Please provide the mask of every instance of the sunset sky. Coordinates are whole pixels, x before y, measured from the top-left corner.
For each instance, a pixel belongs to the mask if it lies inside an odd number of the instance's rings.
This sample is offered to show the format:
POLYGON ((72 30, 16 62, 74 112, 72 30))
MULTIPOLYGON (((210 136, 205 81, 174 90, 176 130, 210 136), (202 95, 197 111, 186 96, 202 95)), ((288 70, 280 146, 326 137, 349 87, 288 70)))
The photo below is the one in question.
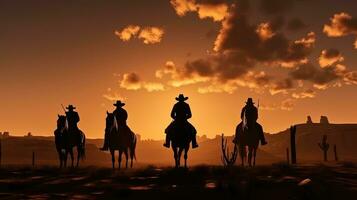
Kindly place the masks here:
POLYGON ((56 126, 57 114, 64 114, 61 105, 75 104, 81 118, 79 126, 89 138, 102 138, 104 133, 106 112, 114 110, 113 101, 122 99, 129 114, 128 123, 132 130, 145 138, 164 139, 163 131, 170 122, 170 112, 178 94, 183 93, 187 96, 193 115, 191 122, 196 126, 199 135, 211 137, 223 133, 231 135, 240 119, 240 111, 249 96, 259 105, 259 121, 267 132, 274 133, 287 128, 292 124, 306 122, 306 115, 311 115, 314 122, 318 122, 321 115, 327 115, 332 123, 357 123, 357 0, 160 0, 66 0, 60 1, 38 0, 0 0, 0 132, 8 131, 13 135, 24 135, 28 132, 38 135, 52 135, 56 126))

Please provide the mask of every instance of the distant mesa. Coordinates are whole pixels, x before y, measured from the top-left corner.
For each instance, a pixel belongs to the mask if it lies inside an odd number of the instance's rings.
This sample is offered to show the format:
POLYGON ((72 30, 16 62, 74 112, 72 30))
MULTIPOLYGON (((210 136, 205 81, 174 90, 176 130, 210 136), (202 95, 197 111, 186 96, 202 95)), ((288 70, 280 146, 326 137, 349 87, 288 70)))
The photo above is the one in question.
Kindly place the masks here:
MULTIPOLYGON (((330 124, 327 116, 321 116, 320 119, 320 124, 330 124)), ((306 124, 310 124, 310 125, 315 123, 313 122, 311 116, 307 116, 307 119, 306 124)))
POLYGON ((329 121, 327 116, 321 116, 320 120, 320 124, 329 124, 329 121))
POLYGON ((307 120, 306 124, 313 124, 311 117, 312 116, 307 116, 307 120))
POLYGON ((3 138, 10 137, 10 133, 7 131, 3 132, 0 132, 0 137, 3 138))

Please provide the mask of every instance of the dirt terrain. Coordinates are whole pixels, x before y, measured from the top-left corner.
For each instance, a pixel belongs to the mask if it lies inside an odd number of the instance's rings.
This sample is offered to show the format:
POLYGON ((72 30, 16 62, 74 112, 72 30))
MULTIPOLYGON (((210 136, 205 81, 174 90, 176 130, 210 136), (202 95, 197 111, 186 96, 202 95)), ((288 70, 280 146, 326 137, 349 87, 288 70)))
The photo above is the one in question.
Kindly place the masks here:
POLYGON ((60 169, 52 167, 42 167, 33 169, 29 167, 9 166, 0 169, 0 199, 121 199, 250 199, 315 199, 355 199, 357 192, 357 166, 352 163, 341 163, 324 165, 300 165, 292 167, 285 164, 277 164, 248 168, 237 167, 229 168, 210 166, 198 166, 187 169, 159 168, 152 166, 141 168, 125 170, 113 170, 109 168, 87 167, 75 169, 60 169))

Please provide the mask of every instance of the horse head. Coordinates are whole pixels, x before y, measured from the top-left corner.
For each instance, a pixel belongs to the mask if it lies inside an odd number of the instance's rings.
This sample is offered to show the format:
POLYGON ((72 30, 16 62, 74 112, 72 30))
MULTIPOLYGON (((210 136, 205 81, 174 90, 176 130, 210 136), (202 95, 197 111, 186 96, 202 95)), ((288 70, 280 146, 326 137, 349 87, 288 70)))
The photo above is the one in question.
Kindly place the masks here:
POLYGON ((58 113, 57 126, 59 128, 63 128, 65 126, 66 120, 66 116, 62 115, 59 115, 58 113))
POLYGON ((109 113, 107 110, 106 125, 106 130, 111 131, 112 131, 114 127, 117 132, 118 130, 118 125, 117 120, 114 114, 113 113, 109 113))

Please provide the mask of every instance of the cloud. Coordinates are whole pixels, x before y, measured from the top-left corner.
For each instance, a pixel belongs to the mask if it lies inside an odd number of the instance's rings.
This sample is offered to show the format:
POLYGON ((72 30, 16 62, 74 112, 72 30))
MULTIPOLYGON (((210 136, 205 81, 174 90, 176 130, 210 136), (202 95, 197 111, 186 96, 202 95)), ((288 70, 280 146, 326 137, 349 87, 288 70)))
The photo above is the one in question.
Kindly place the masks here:
POLYGON ((295 102, 294 100, 289 98, 290 99, 287 99, 283 101, 282 100, 281 107, 280 105, 281 110, 291 111, 294 107, 295 106, 295 102))
POLYGON ((299 80, 304 80, 312 82, 313 84, 322 85, 326 84, 338 79, 340 74, 339 75, 338 67, 321 68, 317 67, 310 63, 306 63, 308 64, 303 64, 294 70, 290 72, 290 76, 294 79, 299 80))
POLYGON ((138 74, 133 72, 129 73, 126 73, 123 75, 121 80, 119 80, 119 84, 121 88, 128 90, 137 90, 144 89, 149 92, 159 91, 163 91, 165 90, 165 86, 161 83, 155 82, 148 82, 142 81, 138 74))
POLYGON ((280 80, 275 83, 272 84, 269 90, 271 92, 269 93, 273 95, 277 94, 282 93, 286 94, 288 90, 293 88, 294 86, 293 80, 288 78, 282 80, 280 80))
POLYGON ((120 87, 129 90, 137 90, 141 88, 141 81, 139 75, 135 73, 125 73, 123 76, 122 80, 120 80, 120 87))
POLYGON ((197 6, 195 0, 171 0, 170 2, 171 4, 174 8, 176 12, 179 16, 183 16, 186 15, 187 12, 197 11, 197 6))
POLYGON ((293 99, 289 98, 284 100, 279 103, 272 104, 270 105, 262 103, 259 107, 259 109, 263 110, 272 111, 276 110, 291 111, 295 106, 295 100, 293 99))
POLYGON ((140 38, 138 39, 142 39, 145 44, 153 44, 160 43, 164 34, 164 30, 162 28, 154 27, 147 27, 142 29, 138 37, 140 38))
MULTIPOLYGON (((340 37, 348 35, 353 35, 357 36, 357 18, 353 18, 352 16, 347 13, 343 12, 336 14, 331 18, 330 19, 330 24, 325 24, 323 30, 323 31, 327 36, 332 37, 340 37)), ((357 38, 354 44, 355 49, 357 49, 357 38)))
POLYGON ((268 39, 269 39, 275 35, 275 32, 274 34, 271 26, 269 23, 262 23, 260 24, 259 24, 256 30, 256 32, 263 41, 267 40, 268 39))
POLYGON ((294 63, 304 59, 310 54, 314 46, 316 36, 314 32, 310 32, 304 37, 296 41, 290 40, 281 32, 274 31, 271 24, 268 22, 257 24, 250 24, 248 21, 249 16, 239 13, 239 9, 232 8, 232 10, 222 23, 222 27, 215 41, 214 48, 215 52, 221 52, 227 50, 231 50, 238 53, 247 60, 255 62, 263 62, 268 63, 272 62, 277 63, 294 63))
POLYGON ((104 94, 103 97, 108 100, 111 101, 115 101, 119 100, 124 101, 125 99, 123 96, 117 93, 112 93, 114 94, 104 94))
POLYGON ((130 25, 126 27, 121 31, 117 31, 117 30, 114 32, 116 36, 117 35, 122 41, 129 41, 129 40, 137 35, 140 29, 140 27, 136 25, 130 25))
POLYGON ((316 92, 315 91, 311 89, 308 89, 299 93, 295 93, 295 91, 292 95, 292 97, 296 99, 314 98, 316 96, 316 92))
POLYGON ((354 71, 349 71, 345 65, 340 64, 336 64, 329 66, 323 67, 317 67, 310 63, 306 63, 301 65, 297 68, 289 73, 290 77, 295 80, 301 80, 308 81, 312 83, 313 87, 320 90, 324 90, 330 87, 341 87, 343 83, 350 84, 354 84, 354 71))
MULTIPOLYGON (((153 91, 164 91, 168 88, 196 84, 198 93, 235 93, 241 86, 259 93, 268 92, 272 95, 280 95, 289 98, 276 105, 266 107, 287 110, 291 110, 298 99, 315 98, 317 91, 333 87, 338 87, 344 84, 356 84, 357 73, 349 71, 342 63, 344 58, 337 49, 324 49, 318 58, 319 66, 309 60, 315 47, 316 39, 315 32, 307 30, 299 36, 287 34, 291 31, 301 30, 307 27, 304 22, 297 18, 286 19, 285 14, 291 10, 296 2, 305 0, 260 0, 259 9, 266 15, 253 16, 257 13, 251 9, 250 0, 238 0, 233 4, 227 5, 232 1, 216 0, 170 0, 171 4, 179 16, 184 16, 190 12, 195 12, 200 19, 210 18, 222 25, 214 41, 213 50, 208 52, 206 56, 187 60, 183 63, 178 64, 168 60, 163 67, 158 69, 154 74, 161 82, 144 82, 138 77, 138 81, 128 81, 130 77, 122 78, 126 89, 153 91)), ((151 43, 140 36, 143 29, 135 36, 147 43, 151 43)))
POLYGON ((143 88, 145 89, 149 92, 159 91, 163 91, 165 90, 165 86, 161 83, 151 82, 144 82, 142 85, 143 88))
MULTIPOLYGON (((221 22, 221 28, 215 40, 213 50, 206 57, 186 61, 183 66, 176 66, 172 61, 168 61, 164 67, 156 71, 156 77, 160 78, 169 77, 168 84, 175 87, 199 83, 204 86, 197 88, 200 93, 222 92, 233 93, 239 87, 245 87, 261 93, 265 88, 272 94, 285 94, 290 90, 294 88, 296 79, 290 77, 284 78, 278 78, 268 75, 262 70, 256 68, 275 66, 287 67, 293 69, 297 66, 308 63, 307 57, 311 54, 315 44, 316 36, 314 32, 309 32, 304 36, 298 39, 288 39, 284 34, 282 30, 283 19, 279 18, 268 19, 259 23, 253 23, 248 19, 252 18, 249 11, 250 6, 248 1, 241 0, 243 5, 232 5, 225 17, 221 22)), ((174 1, 178 4, 173 5, 180 16, 184 16, 189 9, 193 9, 193 5, 197 3, 196 1, 174 1)))
POLYGON ((160 43, 164 34, 164 30, 162 28, 158 27, 147 27, 141 28, 140 26, 136 25, 130 25, 121 30, 122 31, 115 30, 115 35, 117 35, 122 41, 126 42, 132 39, 133 38, 138 38, 142 40, 144 44, 153 44, 160 43))
POLYGON ((357 85, 357 71, 351 71, 353 72, 348 72, 345 74, 344 75, 343 80, 344 80, 346 84, 350 85, 353 84, 357 85))
POLYGON ((344 36, 350 34, 357 34, 357 20, 356 18, 352 18, 352 16, 347 13, 342 12, 338 14, 336 14, 331 18, 330 19, 330 24, 328 24, 324 25, 323 32, 328 35, 326 36, 333 37, 339 37, 344 36))
POLYGON ((171 0, 170 2, 179 16, 184 16, 189 12, 197 12, 200 19, 211 18, 215 21, 222 21, 226 15, 228 10, 228 6, 224 0, 175 0, 171 0))
POLYGON ((326 49, 322 51, 318 61, 319 61, 319 63, 322 68, 330 66, 336 63, 344 61, 344 57, 341 54, 337 49, 326 49))

